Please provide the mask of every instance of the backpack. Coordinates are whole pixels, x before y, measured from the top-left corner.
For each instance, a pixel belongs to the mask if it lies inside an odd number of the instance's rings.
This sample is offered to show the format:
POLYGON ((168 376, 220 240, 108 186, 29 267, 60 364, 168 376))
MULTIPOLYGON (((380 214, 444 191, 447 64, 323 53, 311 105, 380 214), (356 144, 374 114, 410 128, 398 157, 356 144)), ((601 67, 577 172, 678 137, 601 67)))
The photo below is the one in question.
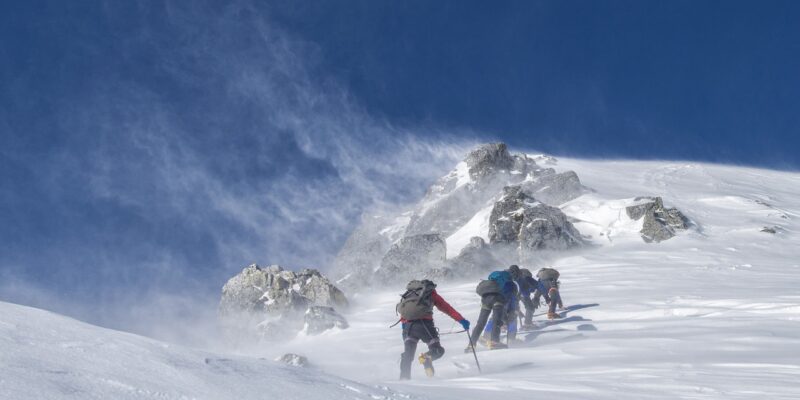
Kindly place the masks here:
POLYGON ((407 285, 405 293, 401 295, 401 299, 396 308, 397 313, 400 314, 401 318, 408 321, 421 319, 433 315, 433 303, 432 294, 436 286, 431 280, 412 280, 407 285))
POLYGON ((497 282, 493 280, 481 280, 481 282, 477 285, 476 289, 476 293, 481 296, 489 294, 497 294, 501 293, 501 289, 497 282))
POLYGON ((558 280, 560 275, 558 271, 552 268, 542 268, 537 272, 537 277, 541 280, 550 280, 554 281, 558 280))
POLYGON ((526 278, 533 278, 533 274, 532 273, 529 269, 525 268, 524 268, 520 270, 520 275, 523 279, 524 280, 526 278))
POLYGON ((495 281, 501 290, 505 288, 507 283, 513 281, 513 279, 510 273, 506 271, 494 271, 488 276, 488 280, 495 281))
POLYGON ((533 277, 532 272, 528 269, 520 269, 520 278, 518 281, 518 285, 521 293, 526 294, 530 293, 531 291, 535 290, 536 286, 539 283, 533 277))

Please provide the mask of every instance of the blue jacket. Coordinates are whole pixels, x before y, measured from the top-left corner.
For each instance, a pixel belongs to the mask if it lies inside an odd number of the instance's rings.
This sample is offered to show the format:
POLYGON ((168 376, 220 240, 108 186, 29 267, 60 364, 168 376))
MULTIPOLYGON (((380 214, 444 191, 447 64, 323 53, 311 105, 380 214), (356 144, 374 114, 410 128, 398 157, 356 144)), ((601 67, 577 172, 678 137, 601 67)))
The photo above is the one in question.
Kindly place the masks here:
POLYGON ((495 281, 500 286, 501 290, 501 294, 505 297, 507 301, 511 300, 514 296, 516 286, 510 273, 504 270, 502 271, 495 271, 489 274, 487 279, 495 281))

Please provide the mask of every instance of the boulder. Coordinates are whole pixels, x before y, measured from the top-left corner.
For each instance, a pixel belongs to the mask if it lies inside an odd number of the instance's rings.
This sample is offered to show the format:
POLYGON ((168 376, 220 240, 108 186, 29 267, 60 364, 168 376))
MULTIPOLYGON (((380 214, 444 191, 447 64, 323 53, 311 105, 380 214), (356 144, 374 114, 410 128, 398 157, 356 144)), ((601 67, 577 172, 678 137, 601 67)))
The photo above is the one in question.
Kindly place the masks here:
POLYGON ((510 171, 515 165, 515 160, 508 151, 505 143, 490 143, 481 146, 470 152, 464 160, 467 164, 470 177, 475 181, 479 181, 486 177, 503 170, 510 171))
POLYGON ((633 200, 640 203, 626 208, 626 212, 629 218, 636 220, 643 219, 643 226, 640 232, 642 237, 645 242, 660 242, 675 237, 675 230, 685 230, 690 226, 690 222, 680 211, 675 208, 665 208, 661 197, 638 197, 633 200))
POLYGON ((568 171, 561 173, 551 173, 538 176, 534 175, 534 179, 525 182, 521 184, 522 189, 530 196, 535 198, 543 203, 556 206, 576 198, 590 191, 590 190, 581 184, 577 174, 573 171, 568 171))
POLYGON ((326 278, 314 269, 304 269, 299 272, 289 271, 277 265, 262 268, 254 263, 229 280, 222 289, 222 296, 219 307, 219 314, 221 321, 231 335, 238 336, 242 333, 257 338, 268 339, 277 338, 282 339, 291 337, 302 328, 305 314, 309 307, 318 306, 344 308, 348 307, 348 302, 344 294, 326 278))
POLYGON ((309 367, 310 364, 307 358, 303 356, 291 353, 287 353, 282 356, 275 359, 275 361, 296 367, 309 367))
POLYGON ((333 307, 317 306, 311 306, 306 312, 304 318, 305 326, 304 330, 307 335, 316 335, 333 328, 345 329, 349 327, 349 325, 344 317, 335 311, 333 307))
POLYGON ((504 188, 504 196, 496 202, 490 217, 489 236, 490 244, 513 245, 519 250, 520 256, 524 256, 530 253, 545 250, 564 250, 583 245, 583 240, 580 234, 560 209, 546 205, 527 194, 520 186, 512 186, 504 188))
POLYGON ((429 270, 444 266, 446 258, 446 243, 439 234, 424 234, 405 237, 394 244, 383 258, 380 267, 375 273, 377 283, 387 283, 399 280, 403 281, 413 279, 422 275, 429 270))

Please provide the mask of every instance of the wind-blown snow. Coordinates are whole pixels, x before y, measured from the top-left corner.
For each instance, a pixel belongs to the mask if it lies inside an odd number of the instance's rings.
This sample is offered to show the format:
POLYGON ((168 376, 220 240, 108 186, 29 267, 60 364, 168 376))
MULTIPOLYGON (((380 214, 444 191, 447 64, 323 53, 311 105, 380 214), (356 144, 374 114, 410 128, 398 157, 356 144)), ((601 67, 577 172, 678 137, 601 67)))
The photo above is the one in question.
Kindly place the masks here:
MULTIPOLYGON (((751 399, 755 397, 774 399, 800 399, 800 336, 796 335, 800 322, 800 241, 797 236, 800 213, 800 174, 709 164, 558 159, 557 170, 575 170, 587 186, 597 190, 561 206, 568 216, 585 221, 576 223, 583 234, 591 235, 593 246, 578 253, 566 254, 554 264, 562 273, 564 304, 589 306, 566 313, 566 318, 550 325, 537 315, 537 330, 520 335, 525 347, 507 350, 478 352, 484 373, 478 374, 471 354, 462 353, 467 341, 463 333, 441 336, 447 354, 437 363, 437 377, 429 380, 415 364, 411 383, 395 382, 402 345, 399 328, 387 328, 395 319, 394 306, 405 282, 397 282, 397 290, 359 297, 349 318, 351 329, 333 334, 294 340, 286 348, 320 355, 323 368, 339 371, 346 377, 385 382, 400 390, 420 389, 432 398, 481 399, 500 395, 510 398, 602 399, 751 399), (661 243, 644 243, 640 236, 641 221, 631 221, 624 210, 639 196, 662 196, 666 206, 678 206, 697 226, 661 243), (763 226, 780 226, 778 235, 761 232, 763 226)), ((457 309, 474 322, 479 310, 478 296, 474 294, 475 281, 458 284, 440 284, 437 290, 457 309)), ((471 235, 481 232, 478 216, 448 239, 448 257, 471 235)), ((459 325, 437 311, 435 318, 441 333, 457 331, 459 325)), ((525 265, 533 270, 544 265, 525 265)))
MULTIPOLYGON (((268 345, 254 354, 269 360, 289 351, 307 356, 322 371, 293 369, 255 358, 216 355, 179 348, 135 336, 93 328, 49 314, 6 304, 0 305, 0 397, 15 398, 275 398, 324 398, 414 395, 432 399, 535 398, 582 399, 800 399, 800 258, 800 174, 729 166, 679 162, 590 161, 559 158, 557 169, 577 171, 583 184, 596 190, 561 206, 594 245, 580 252, 566 253, 552 264, 560 270, 565 305, 584 305, 553 324, 536 315, 537 329, 521 334, 522 347, 506 350, 477 352, 484 374, 478 374, 471 354, 462 353, 467 340, 459 325, 437 311, 434 316, 447 354, 435 363, 438 376, 429 380, 415 363, 410 382, 397 381, 399 356, 403 346, 399 327, 388 328, 397 318, 393 308, 406 282, 396 282, 396 290, 366 293, 355 298, 347 316, 350 329, 329 331, 318 336, 301 335, 285 345, 268 345), (631 221, 623 210, 638 196, 662 196, 667 207, 675 206, 693 220, 695 227, 661 243, 644 243, 638 234, 642 221, 631 221), (760 232, 765 227, 775 227, 776 234, 760 232), (343 376, 337 379, 320 371, 343 376)), ((439 283, 438 292, 473 323, 480 309, 474 282, 439 283)), ((483 227, 484 217, 476 215, 466 226, 448 238, 448 256, 483 227)), ((535 270, 544 265, 522 265, 535 270)))
POLYGON ((572 224, 584 235, 589 236, 592 243, 603 245, 622 240, 638 242, 642 240, 639 232, 642 228, 643 220, 632 220, 627 216, 626 207, 640 203, 630 199, 605 199, 595 194, 586 194, 561 206, 561 210, 567 215, 578 220, 572 224))
POLYGON ((462 186, 473 182, 469 173, 469 167, 466 162, 462 161, 456 165, 455 174, 457 178, 456 184, 455 185, 455 189, 462 186))
POLYGON ((69 399, 321 399, 408 399, 408 395, 395 392, 385 387, 368 386, 332 376, 315 369, 306 369, 282 365, 270 360, 247 357, 217 354, 184 348, 135 335, 101 328, 38 309, 0 302, 0 399, 18 400, 69 399))
POLYGON ((489 233, 490 218, 492 210, 494 206, 494 201, 490 201, 488 205, 482 209, 462 227, 451 235, 446 240, 446 257, 451 258, 457 256, 465 246, 469 245, 471 237, 480 237, 488 243, 489 239, 488 237, 489 233))

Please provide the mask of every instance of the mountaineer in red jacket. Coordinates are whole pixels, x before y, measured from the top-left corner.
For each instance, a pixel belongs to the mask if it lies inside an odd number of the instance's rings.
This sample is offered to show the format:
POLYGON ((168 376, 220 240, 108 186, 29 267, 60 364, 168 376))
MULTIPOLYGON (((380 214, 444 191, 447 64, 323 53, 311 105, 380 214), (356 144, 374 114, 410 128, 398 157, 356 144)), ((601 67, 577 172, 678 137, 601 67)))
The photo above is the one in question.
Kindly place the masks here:
POLYGON ((435 289, 436 284, 429 280, 415 280, 408 283, 406 290, 396 308, 402 324, 402 335, 404 342, 404 351, 401 356, 401 370, 400 379, 410 379, 411 363, 417 348, 417 344, 421 340, 427 344, 428 351, 419 355, 418 360, 424 366, 426 374, 430 377, 434 375, 433 361, 441 357, 445 351, 440 343, 438 333, 433 322, 433 310, 434 306, 461 324, 464 329, 468 331, 470 323, 438 294, 435 289))

